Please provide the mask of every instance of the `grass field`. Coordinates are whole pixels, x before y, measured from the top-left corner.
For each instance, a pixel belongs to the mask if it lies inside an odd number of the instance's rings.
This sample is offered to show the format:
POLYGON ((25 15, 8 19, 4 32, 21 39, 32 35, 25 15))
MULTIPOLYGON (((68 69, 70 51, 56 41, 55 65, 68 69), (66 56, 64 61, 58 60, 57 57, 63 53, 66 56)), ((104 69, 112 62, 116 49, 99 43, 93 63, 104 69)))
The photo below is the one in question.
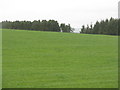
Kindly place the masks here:
MULTIPOLYGON (((0 89, 2 89, 2 31, 0 28, 0 89)), ((0 27, 1 28, 1 24, 0 27)))
POLYGON ((118 86, 118 40, 117 36, 103 35, 98 35, 76 34, 70 33, 48 32, 33 31, 15 30, 5 30, 4 28, 3 33, 3 88, 117 88, 118 86))

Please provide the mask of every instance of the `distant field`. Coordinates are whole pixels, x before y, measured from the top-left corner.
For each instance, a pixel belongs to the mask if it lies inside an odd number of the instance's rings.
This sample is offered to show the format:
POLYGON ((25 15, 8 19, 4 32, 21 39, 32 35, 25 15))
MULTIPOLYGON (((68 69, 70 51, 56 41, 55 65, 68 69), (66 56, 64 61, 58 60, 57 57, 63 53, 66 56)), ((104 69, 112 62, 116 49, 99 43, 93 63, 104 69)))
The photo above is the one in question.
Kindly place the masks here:
POLYGON ((118 70, 117 72, 118 66, 118 40, 117 36, 102 35, 98 35, 76 34, 71 33, 49 32, 32 31, 16 30, 5 30, 4 28, 3 33, 3 88, 117 88, 118 86, 118 70))

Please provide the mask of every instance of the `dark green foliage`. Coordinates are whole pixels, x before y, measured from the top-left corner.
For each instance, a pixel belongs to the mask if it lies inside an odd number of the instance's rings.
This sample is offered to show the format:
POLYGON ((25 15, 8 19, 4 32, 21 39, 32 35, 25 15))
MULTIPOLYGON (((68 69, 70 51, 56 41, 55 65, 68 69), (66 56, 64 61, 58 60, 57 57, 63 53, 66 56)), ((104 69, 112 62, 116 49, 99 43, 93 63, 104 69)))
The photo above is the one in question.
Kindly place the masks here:
POLYGON ((63 22, 60 26, 60 27, 63 33, 64 32, 72 32, 72 29, 70 25, 71 24, 65 25, 63 22))
POLYGON ((107 20, 103 20, 99 22, 97 21, 93 26, 91 23, 90 27, 88 24, 87 27, 83 26, 82 25, 81 33, 90 34, 99 34, 112 35, 118 35, 118 30, 119 32, 118 28, 120 27, 118 27, 120 24, 120 20, 112 18, 110 20, 106 19, 107 20))
POLYGON ((44 31, 49 31, 60 32, 62 29, 62 32, 71 32, 72 30, 71 26, 70 25, 70 24, 67 25, 63 24, 66 26, 62 27, 58 25, 60 24, 56 21, 54 20, 48 20, 50 21, 45 20, 39 21, 41 20, 34 20, 33 22, 29 21, 12 21, 14 22, 10 21, 3 21, 2 24, 2 28, 5 29, 14 29, 29 30, 44 31))
POLYGON ((118 35, 120 35, 120 18, 118 21, 118 35))

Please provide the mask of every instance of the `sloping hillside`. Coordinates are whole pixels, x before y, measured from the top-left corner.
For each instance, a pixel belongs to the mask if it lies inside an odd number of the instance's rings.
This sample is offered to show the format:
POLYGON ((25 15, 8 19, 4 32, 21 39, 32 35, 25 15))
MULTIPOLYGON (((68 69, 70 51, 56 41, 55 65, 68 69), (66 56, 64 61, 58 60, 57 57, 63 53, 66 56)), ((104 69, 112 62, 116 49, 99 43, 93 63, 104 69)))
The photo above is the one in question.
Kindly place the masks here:
POLYGON ((118 86, 118 73, 117 69, 118 65, 118 58, 117 53, 118 55, 118 50, 117 46, 118 44, 117 39, 118 41, 117 36, 101 35, 96 35, 76 34, 70 33, 48 32, 33 31, 15 30, 5 30, 4 28, 3 33, 3 88, 117 88, 118 86))

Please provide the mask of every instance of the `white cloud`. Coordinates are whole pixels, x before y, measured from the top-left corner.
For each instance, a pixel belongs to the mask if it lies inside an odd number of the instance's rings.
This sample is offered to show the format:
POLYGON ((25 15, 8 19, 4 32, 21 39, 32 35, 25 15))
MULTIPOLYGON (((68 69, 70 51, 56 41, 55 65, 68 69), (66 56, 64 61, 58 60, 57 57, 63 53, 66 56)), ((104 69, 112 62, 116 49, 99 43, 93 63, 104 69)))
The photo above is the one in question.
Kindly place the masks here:
POLYGON ((92 22, 96 22, 94 21, 104 19, 112 17, 117 18, 117 11, 118 0, 1 0, 0 4, 0 8, 2 12, 0 15, 1 15, 0 21, 5 20, 29 20, 48 19, 54 19, 59 21, 60 22, 70 23, 73 27, 81 27, 82 24, 89 24, 92 22))

